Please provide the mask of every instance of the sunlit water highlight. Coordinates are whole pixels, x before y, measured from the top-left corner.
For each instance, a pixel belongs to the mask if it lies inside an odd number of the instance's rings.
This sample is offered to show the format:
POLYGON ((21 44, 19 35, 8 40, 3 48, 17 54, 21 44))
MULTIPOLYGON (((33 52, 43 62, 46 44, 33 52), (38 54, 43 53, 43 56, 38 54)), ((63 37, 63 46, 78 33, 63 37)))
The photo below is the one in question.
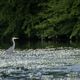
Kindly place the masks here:
POLYGON ((0 50, 0 80, 80 80, 80 49, 69 48, 65 47, 66 48, 61 47, 60 48, 56 48, 42 49, 34 49, 22 50, 24 51, 20 50, 16 50, 13 54, 4 54, 4 50, 0 50))

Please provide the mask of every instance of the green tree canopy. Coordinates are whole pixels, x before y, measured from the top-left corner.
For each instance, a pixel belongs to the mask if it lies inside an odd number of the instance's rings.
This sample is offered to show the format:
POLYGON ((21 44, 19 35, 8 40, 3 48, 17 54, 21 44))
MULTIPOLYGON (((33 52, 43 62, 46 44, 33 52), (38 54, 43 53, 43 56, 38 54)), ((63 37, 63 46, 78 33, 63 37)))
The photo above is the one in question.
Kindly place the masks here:
POLYGON ((41 38, 52 38, 58 36, 56 37, 60 36, 64 36, 65 35, 69 37, 67 38, 71 38, 70 39, 74 37, 80 37, 80 10, 79 12, 80 6, 80 0, 0 0, 0 37, 3 38, 8 36, 11 37, 15 35, 16 36, 21 36, 19 37, 23 36, 27 38, 32 38, 36 37, 40 39, 41 38))

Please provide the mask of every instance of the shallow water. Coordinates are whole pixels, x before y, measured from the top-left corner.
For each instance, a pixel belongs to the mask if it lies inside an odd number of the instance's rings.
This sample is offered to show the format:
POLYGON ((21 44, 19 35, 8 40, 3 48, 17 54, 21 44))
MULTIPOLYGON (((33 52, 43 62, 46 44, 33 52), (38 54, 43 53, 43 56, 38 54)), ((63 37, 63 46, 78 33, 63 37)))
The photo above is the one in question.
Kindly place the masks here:
POLYGON ((80 80, 80 49, 76 48, 66 47, 61 47, 57 48, 53 48, 39 49, 33 49, 19 50, 15 50, 15 52, 11 54, 4 54, 4 51, 6 50, 1 49, 0 52, 0 80, 80 80))

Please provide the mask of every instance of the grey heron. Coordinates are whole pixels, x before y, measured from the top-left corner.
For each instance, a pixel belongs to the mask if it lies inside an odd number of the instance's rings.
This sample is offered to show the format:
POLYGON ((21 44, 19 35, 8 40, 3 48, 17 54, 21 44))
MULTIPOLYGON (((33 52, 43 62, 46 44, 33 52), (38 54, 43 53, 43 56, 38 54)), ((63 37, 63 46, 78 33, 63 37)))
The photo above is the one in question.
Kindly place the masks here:
POLYGON ((15 48, 15 39, 19 39, 17 37, 13 37, 12 40, 13 44, 10 48, 5 51, 5 54, 9 54, 13 53, 13 52, 15 48))

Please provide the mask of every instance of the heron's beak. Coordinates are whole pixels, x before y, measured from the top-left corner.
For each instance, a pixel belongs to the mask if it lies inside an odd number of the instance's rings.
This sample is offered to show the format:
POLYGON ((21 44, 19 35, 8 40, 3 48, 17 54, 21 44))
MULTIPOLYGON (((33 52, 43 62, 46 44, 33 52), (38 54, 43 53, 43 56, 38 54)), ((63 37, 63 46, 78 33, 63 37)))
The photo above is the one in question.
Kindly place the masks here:
POLYGON ((14 39, 20 39, 18 37, 14 37, 14 39))
POLYGON ((17 36, 15 39, 19 39, 17 36))

